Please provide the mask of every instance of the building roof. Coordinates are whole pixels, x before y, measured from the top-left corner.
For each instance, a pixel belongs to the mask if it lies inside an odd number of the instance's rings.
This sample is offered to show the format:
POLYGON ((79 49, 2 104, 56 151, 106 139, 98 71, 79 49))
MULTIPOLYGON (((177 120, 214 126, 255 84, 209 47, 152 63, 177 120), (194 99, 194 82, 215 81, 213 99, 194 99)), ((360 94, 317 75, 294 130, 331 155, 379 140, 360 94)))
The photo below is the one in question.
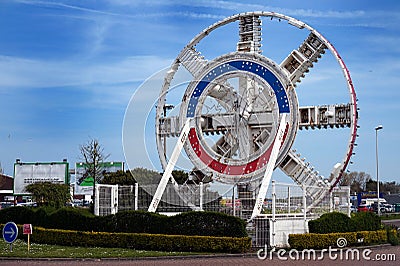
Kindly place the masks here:
POLYGON ((3 174, 0 173, 0 190, 13 190, 13 178, 10 176, 3 174))
POLYGON ((400 194, 392 194, 388 195, 385 195, 384 197, 387 202, 387 203, 392 204, 400 203, 400 194))

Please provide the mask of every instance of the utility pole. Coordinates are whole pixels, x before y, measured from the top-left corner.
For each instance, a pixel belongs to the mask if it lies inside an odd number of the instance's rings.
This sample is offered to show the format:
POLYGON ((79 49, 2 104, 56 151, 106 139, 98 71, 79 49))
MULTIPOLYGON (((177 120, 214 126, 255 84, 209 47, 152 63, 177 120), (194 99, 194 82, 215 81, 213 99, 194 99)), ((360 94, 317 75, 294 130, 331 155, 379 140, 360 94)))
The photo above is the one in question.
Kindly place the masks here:
POLYGON ((376 137, 376 170, 377 188, 377 213, 379 217, 381 213, 380 212, 380 192, 379 179, 378 154, 378 131, 384 128, 383 127, 382 125, 381 125, 377 125, 379 126, 375 127, 376 137))

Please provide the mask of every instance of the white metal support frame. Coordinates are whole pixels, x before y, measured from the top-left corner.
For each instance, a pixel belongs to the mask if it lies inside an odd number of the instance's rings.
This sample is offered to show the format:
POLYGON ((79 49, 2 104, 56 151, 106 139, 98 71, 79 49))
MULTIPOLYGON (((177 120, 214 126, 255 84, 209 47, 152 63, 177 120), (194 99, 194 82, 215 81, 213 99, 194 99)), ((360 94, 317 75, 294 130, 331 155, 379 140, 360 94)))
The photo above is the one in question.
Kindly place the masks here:
POLYGON ((100 204, 99 197, 99 188, 97 184, 95 184, 95 193, 96 197, 95 195, 94 210, 94 215, 98 216, 99 214, 99 202, 100 204))
POLYGON ((170 159, 161 179, 156 191, 154 195, 151 203, 148 209, 149 212, 155 212, 161 199, 171 175, 175 165, 179 157, 179 155, 188 136, 188 135, 190 128, 190 122, 193 120, 189 118, 190 119, 187 119, 182 129, 177 143, 174 149, 170 159))
POLYGON ((305 230, 304 233, 307 233, 308 230, 307 229, 308 224, 307 219, 307 198, 306 187, 303 183, 302 185, 303 197, 303 218, 304 226, 305 230))
POLYGON ((273 146, 271 153, 262 182, 260 188, 252 214, 250 220, 254 219, 257 216, 261 213, 264 200, 266 194, 268 190, 268 188, 272 175, 281 145, 284 139, 284 135, 286 126, 286 119, 287 114, 283 114, 280 122, 275 140, 273 146))
POLYGON ((199 209, 201 211, 203 211, 203 201, 204 191, 204 187, 203 182, 201 182, 199 183, 200 189, 200 202, 199 206, 200 204, 199 209))
POLYGON ((111 214, 116 214, 118 211, 118 185, 113 185, 115 186, 111 187, 111 214))
POLYGON ((275 247, 275 237, 276 233, 275 229, 276 221, 276 187, 274 179, 272 182, 272 215, 271 232, 271 246, 274 247, 275 247))
POLYGON ((134 210, 138 210, 138 198, 139 184, 137 183, 135 183, 134 202, 134 210))

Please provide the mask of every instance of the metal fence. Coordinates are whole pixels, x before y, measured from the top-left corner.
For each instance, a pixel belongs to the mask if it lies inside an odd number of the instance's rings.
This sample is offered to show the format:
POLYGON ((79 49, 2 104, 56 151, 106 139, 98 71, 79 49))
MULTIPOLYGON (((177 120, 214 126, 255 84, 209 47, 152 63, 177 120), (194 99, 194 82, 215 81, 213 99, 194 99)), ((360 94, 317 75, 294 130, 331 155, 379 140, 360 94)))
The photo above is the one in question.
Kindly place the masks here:
POLYGON ((288 238, 289 234, 302 233, 308 232, 308 221, 316 219, 322 214, 334 211, 341 212, 350 216, 350 187, 336 187, 331 191, 327 190, 319 192, 325 195, 321 201, 316 201, 312 196, 307 193, 310 187, 279 183, 272 181, 264 203, 264 208, 262 214, 248 224, 248 230, 249 234, 252 238, 252 246, 257 247, 288 246, 288 238))
MULTIPOLYGON (((244 186, 247 184, 239 184, 223 194, 217 192, 209 189, 206 185, 198 185, 191 187, 187 186, 183 189, 177 190, 177 187, 172 184, 168 184, 157 211, 160 212, 180 212, 192 210, 205 210, 218 211, 241 217, 245 219, 249 218, 253 209, 257 190, 251 190, 244 186)), ((325 196, 320 202, 316 202, 312 196, 307 194, 308 187, 291 184, 278 183, 273 180, 265 197, 262 214, 271 215, 298 216, 300 214, 320 214, 333 211, 338 211, 349 214, 350 210, 350 187, 335 188, 330 193, 328 190, 324 191, 325 196)), ((96 184, 95 208, 96 214, 101 215, 113 214, 119 211, 126 210, 147 210, 153 195, 157 188, 157 185, 146 185, 142 186, 137 184, 130 186, 108 185, 96 184)))
MULTIPOLYGON (((331 191, 327 190, 319 192, 325 195, 322 200, 317 202, 308 192, 311 187, 280 183, 272 181, 264 201, 262 213, 255 219, 247 222, 247 228, 253 247, 276 246, 287 246, 288 235, 294 233, 303 233, 308 232, 308 221, 316 218, 325 213, 335 211, 342 212, 350 216, 350 187, 335 188, 331 191)), ((178 188, 172 184, 168 184, 157 210, 159 213, 173 214, 193 210, 199 210, 216 211, 234 215, 246 220, 250 218, 254 206, 257 190, 249 188, 247 184, 238 184, 222 195, 206 186, 198 185, 192 187, 178 188)), ((153 195, 157 189, 157 185, 151 185, 141 186, 137 184, 133 186, 105 185, 97 184, 95 188, 95 214, 100 216, 112 214, 125 210, 147 210, 153 195)))

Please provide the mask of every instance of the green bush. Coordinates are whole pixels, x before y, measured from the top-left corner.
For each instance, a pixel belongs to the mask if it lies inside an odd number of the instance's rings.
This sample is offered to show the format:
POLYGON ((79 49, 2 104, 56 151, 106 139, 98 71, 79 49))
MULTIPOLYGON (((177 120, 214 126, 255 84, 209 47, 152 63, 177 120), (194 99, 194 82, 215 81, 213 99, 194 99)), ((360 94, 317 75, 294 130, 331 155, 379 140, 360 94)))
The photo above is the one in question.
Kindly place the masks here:
POLYGON ((247 236, 246 225, 244 221, 240 218, 217 212, 185 212, 178 215, 174 216, 168 218, 168 227, 166 233, 177 234, 177 233, 185 235, 197 235, 238 237, 242 237, 247 236))
POLYGON ((351 220, 348 216, 342 213, 336 212, 333 212, 324 214, 317 219, 308 222, 309 228, 309 233, 316 233, 323 234, 327 233, 344 232, 350 232, 354 231, 354 225, 351 220))
POLYGON ((326 248, 330 246, 337 246, 337 238, 346 238, 348 245, 351 244, 357 243, 356 233, 352 232, 347 233, 341 233, 319 234, 314 233, 300 234, 290 234, 288 242, 291 248, 301 250, 307 248, 319 249, 326 248))
POLYGON ((45 227, 47 227, 48 223, 48 216, 51 216, 49 215, 57 210, 57 209, 53 207, 49 207, 48 206, 44 207, 41 207, 33 209, 34 213, 34 217, 32 223, 32 224, 39 225, 45 227))
POLYGON ((374 231, 362 231, 356 232, 357 236, 357 239, 361 239, 362 240, 362 244, 367 245, 374 244, 387 243, 388 241, 387 234, 385 230, 378 230, 374 231))
POLYGON ((196 236, 170 235, 135 233, 119 233, 97 232, 88 232, 64 230, 52 229, 47 229, 36 227, 30 241, 37 243, 76 246, 116 247, 127 248, 132 248, 140 250, 180 251, 211 252, 220 252, 239 253, 249 251, 251 244, 251 239, 247 237, 238 238, 224 237, 196 236))
POLYGON ((169 217, 162 215, 154 213, 143 211, 125 211, 121 212, 116 213, 118 214, 108 216, 103 218, 104 220, 103 228, 97 231, 115 232, 138 233, 149 233, 154 234, 165 233, 168 222, 169 217))
POLYGON ((393 229, 389 229, 388 231, 387 229, 387 234, 388 242, 392 245, 399 245, 399 236, 397 232, 397 230, 393 229))
POLYGON ((65 208, 58 209, 54 212, 50 213, 47 217, 47 222, 43 225, 38 226, 45 226, 48 228, 74 230, 90 231, 94 229, 93 221, 95 216, 91 213, 74 208, 64 207, 65 208))
POLYGON ((338 237, 345 237, 349 245, 354 245, 361 244, 365 245, 391 242, 396 243, 396 236, 384 230, 378 230, 382 227, 380 217, 371 212, 362 212, 353 214, 351 218, 341 213, 334 212, 330 213, 326 213, 316 220, 309 221, 309 230, 310 234, 298 235, 289 235, 289 244, 295 248, 325 248, 329 246, 334 246, 338 237))
POLYGON ((351 218, 346 215, 342 213, 336 212, 333 212, 324 214, 319 218, 308 222, 309 228, 309 233, 317 233, 321 234, 339 232, 371 231, 375 231, 381 229, 381 220, 379 216, 372 212, 361 212, 353 214, 351 218))
POLYGON ((400 230, 397 229, 398 227, 392 224, 385 224, 384 227, 385 231, 386 230, 388 241, 390 244, 395 246, 400 244, 400 230))
POLYGON ((365 245, 374 244, 387 243, 388 239, 387 235, 385 230, 379 230, 377 231, 366 231, 354 232, 338 233, 318 234, 314 233, 300 234, 290 234, 288 242, 291 248, 300 250, 305 249, 318 249, 327 248, 330 246, 337 246, 337 242, 338 238, 345 238, 347 242, 347 246, 353 246, 362 244, 365 245))
POLYGON ((380 229, 381 227, 381 218, 376 214, 372 212, 358 212, 354 214, 353 214, 351 218, 355 230, 360 231, 375 231, 380 229))
POLYGON ((127 211, 119 212, 115 215, 103 216, 95 216, 86 209, 66 207, 57 210, 47 207, 43 207, 34 209, 25 207, 12 207, 0 211, 0 223, 4 223, 12 221, 18 224, 30 223, 34 226, 39 226, 47 228, 83 231, 108 232, 143 233, 158 234, 185 235, 219 236, 236 237, 242 237, 247 235, 244 221, 236 217, 216 212, 187 212, 171 217, 143 211, 127 211))
POLYGON ((17 224, 29 224, 34 222, 35 220, 35 214, 32 208, 23 206, 17 206, 15 207, 11 207, 3 209, 0 212, 0 224, 4 224, 8 222, 13 222, 17 224))

